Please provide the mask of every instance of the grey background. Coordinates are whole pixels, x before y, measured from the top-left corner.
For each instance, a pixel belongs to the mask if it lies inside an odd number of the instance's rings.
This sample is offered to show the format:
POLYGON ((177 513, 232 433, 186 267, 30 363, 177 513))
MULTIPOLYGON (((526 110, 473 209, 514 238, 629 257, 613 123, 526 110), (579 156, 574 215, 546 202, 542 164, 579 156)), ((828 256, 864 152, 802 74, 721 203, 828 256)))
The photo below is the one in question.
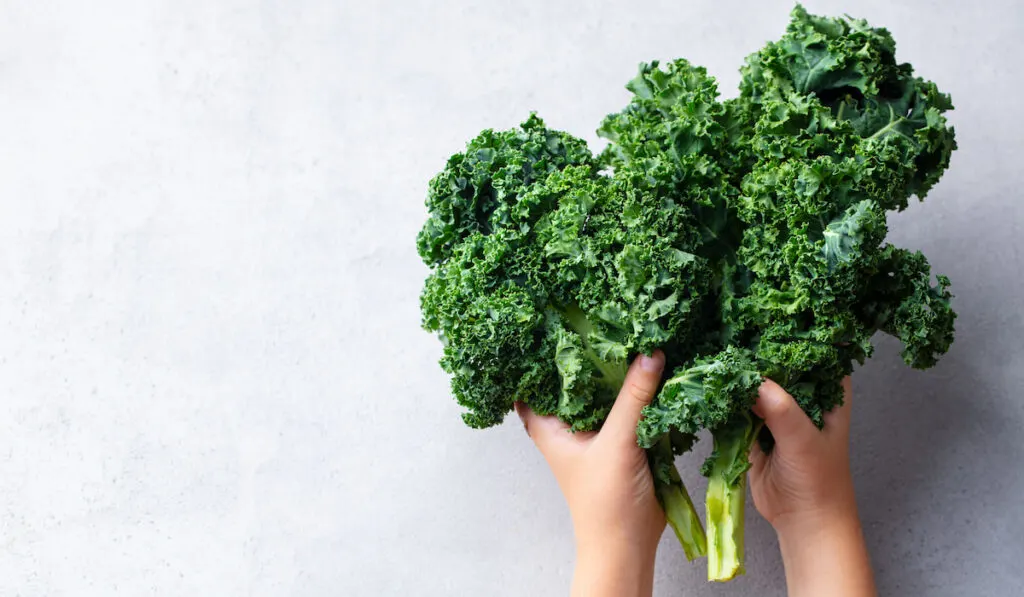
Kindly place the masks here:
MULTIPOLYGON (((515 421, 482 433, 463 428, 438 366, 439 342, 419 330, 418 295, 425 271, 414 251, 427 179, 483 127, 511 127, 535 109, 551 124, 595 141, 600 117, 625 105, 627 81, 641 60, 684 56, 708 67, 731 96, 743 56, 782 33, 791 4, 783 1, 554 2, 84 1, 0 1, 0 595, 303 595, 565 595, 572 571, 573 544, 566 508, 551 475, 515 421)), ((863 519, 883 595, 1011 595, 1024 593, 1023 491, 1024 337, 1021 245, 1024 131, 1020 115, 1024 9, 1016 0, 888 2, 807 2, 813 12, 858 14, 893 30, 903 59, 953 95, 960 151, 927 202, 890 221, 895 242, 927 252, 937 270, 952 276, 960 316, 955 347, 936 369, 922 373, 902 367, 895 343, 881 338, 876 358, 856 375, 855 472, 863 519)), ((783 595, 784 583, 774 534, 752 509, 748 513, 748 575, 724 587, 705 584, 703 565, 688 565, 670 535, 662 544, 657 571, 657 595, 783 595)), ((681 463, 697 496, 703 493, 694 458, 681 463)))

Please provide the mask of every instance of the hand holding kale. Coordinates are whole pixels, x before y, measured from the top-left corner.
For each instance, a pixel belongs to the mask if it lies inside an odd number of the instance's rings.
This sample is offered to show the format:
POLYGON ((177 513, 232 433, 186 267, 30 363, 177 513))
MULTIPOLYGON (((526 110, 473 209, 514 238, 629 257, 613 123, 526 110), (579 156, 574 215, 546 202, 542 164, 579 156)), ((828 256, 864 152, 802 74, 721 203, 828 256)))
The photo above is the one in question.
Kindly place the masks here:
POLYGON ((956 141, 942 113, 953 107, 948 97, 895 60, 895 44, 889 33, 859 20, 815 17, 797 6, 785 36, 747 58, 738 98, 720 101, 714 78, 685 60, 645 64, 627 87, 634 95, 626 109, 607 117, 598 131, 610 144, 596 157, 579 138, 547 129, 536 115, 512 132, 484 131, 431 182, 427 204, 430 216, 418 238, 419 253, 432 270, 421 298, 425 328, 438 333, 444 344, 443 368, 452 375, 452 389, 471 427, 497 425, 519 400, 541 415, 555 415, 575 431, 597 430, 607 416, 632 356, 663 348, 671 375, 637 429, 639 444, 647 449, 658 497, 689 558, 708 553, 710 580, 728 580, 743 571, 743 513, 750 446, 759 435, 767 451, 772 439, 751 409, 763 378, 773 379, 786 389, 818 427, 843 398, 842 380, 871 354, 871 338, 879 329, 902 340, 904 361, 916 368, 930 368, 952 343, 954 318, 948 279, 938 275, 934 284, 926 257, 885 243, 887 211, 907 209, 911 195, 923 199, 947 167, 956 141), (706 503, 707 541, 672 459, 690 448, 701 430, 711 431, 715 446, 701 471, 710 478, 706 503))

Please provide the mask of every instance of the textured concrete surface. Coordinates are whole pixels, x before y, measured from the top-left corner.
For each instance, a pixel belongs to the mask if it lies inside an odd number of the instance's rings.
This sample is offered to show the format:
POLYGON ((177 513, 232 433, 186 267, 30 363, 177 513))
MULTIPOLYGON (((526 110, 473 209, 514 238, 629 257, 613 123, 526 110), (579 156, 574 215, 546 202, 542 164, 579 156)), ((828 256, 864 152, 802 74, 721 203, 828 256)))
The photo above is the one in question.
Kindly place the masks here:
MULTIPOLYGON (((790 2, 562 2, 96 1, 5 1, 0 10, 0 596, 202 595, 206 596, 565 595, 572 567, 572 534, 563 501, 544 464, 515 423, 482 433, 463 428, 436 361, 439 343, 418 329, 418 295, 424 272, 413 248, 427 179, 480 128, 513 126, 534 108, 553 125, 588 137, 604 114, 624 104, 624 85, 640 60, 684 56, 707 66, 730 92, 742 57, 782 31, 790 2)), ((902 367, 895 343, 880 339, 877 357, 856 376, 855 470, 867 536, 883 595, 1024 595, 1024 447, 1024 320, 1021 247, 1024 129, 1020 115, 1023 7, 1017 0, 950 1, 808 1, 811 10, 862 15, 893 30, 901 57, 953 95, 959 144, 952 168, 927 202, 892 220, 892 237, 901 245, 923 249, 954 282, 960 316, 956 346, 938 368, 921 374, 902 367)), ((783 577, 772 530, 749 511, 749 574, 727 586, 709 586, 668 537, 658 560, 657 595, 783 595, 783 577)), ((686 475, 698 495, 703 484, 690 466, 686 475)))

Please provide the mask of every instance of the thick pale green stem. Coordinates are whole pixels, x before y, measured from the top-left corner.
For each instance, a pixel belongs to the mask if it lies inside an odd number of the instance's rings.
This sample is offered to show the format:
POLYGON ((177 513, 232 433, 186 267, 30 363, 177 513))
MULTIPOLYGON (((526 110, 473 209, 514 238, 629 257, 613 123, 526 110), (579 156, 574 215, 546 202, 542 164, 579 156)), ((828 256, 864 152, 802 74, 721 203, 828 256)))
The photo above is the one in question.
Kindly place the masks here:
POLYGON ((744 573, 744 527, 746 488, 746 472, 750 466, 749 459, 750 447, 762 425, 761 421, 750 415, 744 415, 738 417, 725 426, 713 432, 714 451, 706 466, 705 472, 709 477, 706 498, 707 535, 708 545, 708 577, 709 581, 726 582, 744 573))
POLYGON ((705 532, 688 493, 674 464, 674 459, 670 440, 667 435, 648 451, 649 462, 654 480, 656 494, 665 512, 667 521, 682 546, 687 559, 691 561, 707 554, 707 545, 705 532))
POLYGON ((657 490, 657 495, 665 511, 667 520, 683 548, 685 556, 691 561, 707 554, 707 546, 705 533, 693 504, 683 484, 678 485, 658 485, 657 490))
POLYGON ((743 563, 745 498, 746 484, 745 477, 735 484, 727 484, 724 477, 716 475, 709 479, 706 497, 707 529, 707 538, 710 549, 708 555, 708 580, 722 582, 731 580, 745 571, 743 563))

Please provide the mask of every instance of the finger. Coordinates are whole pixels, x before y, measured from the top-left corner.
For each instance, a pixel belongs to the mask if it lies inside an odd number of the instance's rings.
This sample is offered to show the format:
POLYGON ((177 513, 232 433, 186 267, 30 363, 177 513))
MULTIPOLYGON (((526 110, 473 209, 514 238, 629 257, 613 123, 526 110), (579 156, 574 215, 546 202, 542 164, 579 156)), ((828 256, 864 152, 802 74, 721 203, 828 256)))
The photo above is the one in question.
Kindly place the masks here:
POLYGON ((843 402, 841 406, 834 408, 823 416, 825 423, 824 430, 827 434, 831 429, 843 430, 848 429, 850 422, 851 414, 852 382, 850 376, 845 376, 842 381, 843 395, 843 402))
POLYGON ((817 436, 818 430, 810 419, 791 396, 784 389, 774 382, 766 379, 759 388, 756 402, 753 409, 756 414, 763 419, 775 438, 776 444, 784 449, 788 447, 796 447, 817 436))
POLYGON ((540 416, 522 402, 515 402, 515 409, 522 422, 527 434, 546 458, 558 457, 558 453, 570 445, 577 444, 569 430, 569 426, 554 416, 540 416))
POLYGON ((602 436, 609 436, 616 441, 621 440, 636 445, 636 427, 641 417, 642 409, 651 403, 660 383, 666 356, 658 349, 650 356, 641 354, 636 357, 630 367, 622 387, 601 432, 602 436))
POLYGON ((755 477, 760 477, 768 460, 768 455, 761 449, 760 442, 755 440, 751 447, 749 455, 749 460, 752 465, 748 472, 755 477))

